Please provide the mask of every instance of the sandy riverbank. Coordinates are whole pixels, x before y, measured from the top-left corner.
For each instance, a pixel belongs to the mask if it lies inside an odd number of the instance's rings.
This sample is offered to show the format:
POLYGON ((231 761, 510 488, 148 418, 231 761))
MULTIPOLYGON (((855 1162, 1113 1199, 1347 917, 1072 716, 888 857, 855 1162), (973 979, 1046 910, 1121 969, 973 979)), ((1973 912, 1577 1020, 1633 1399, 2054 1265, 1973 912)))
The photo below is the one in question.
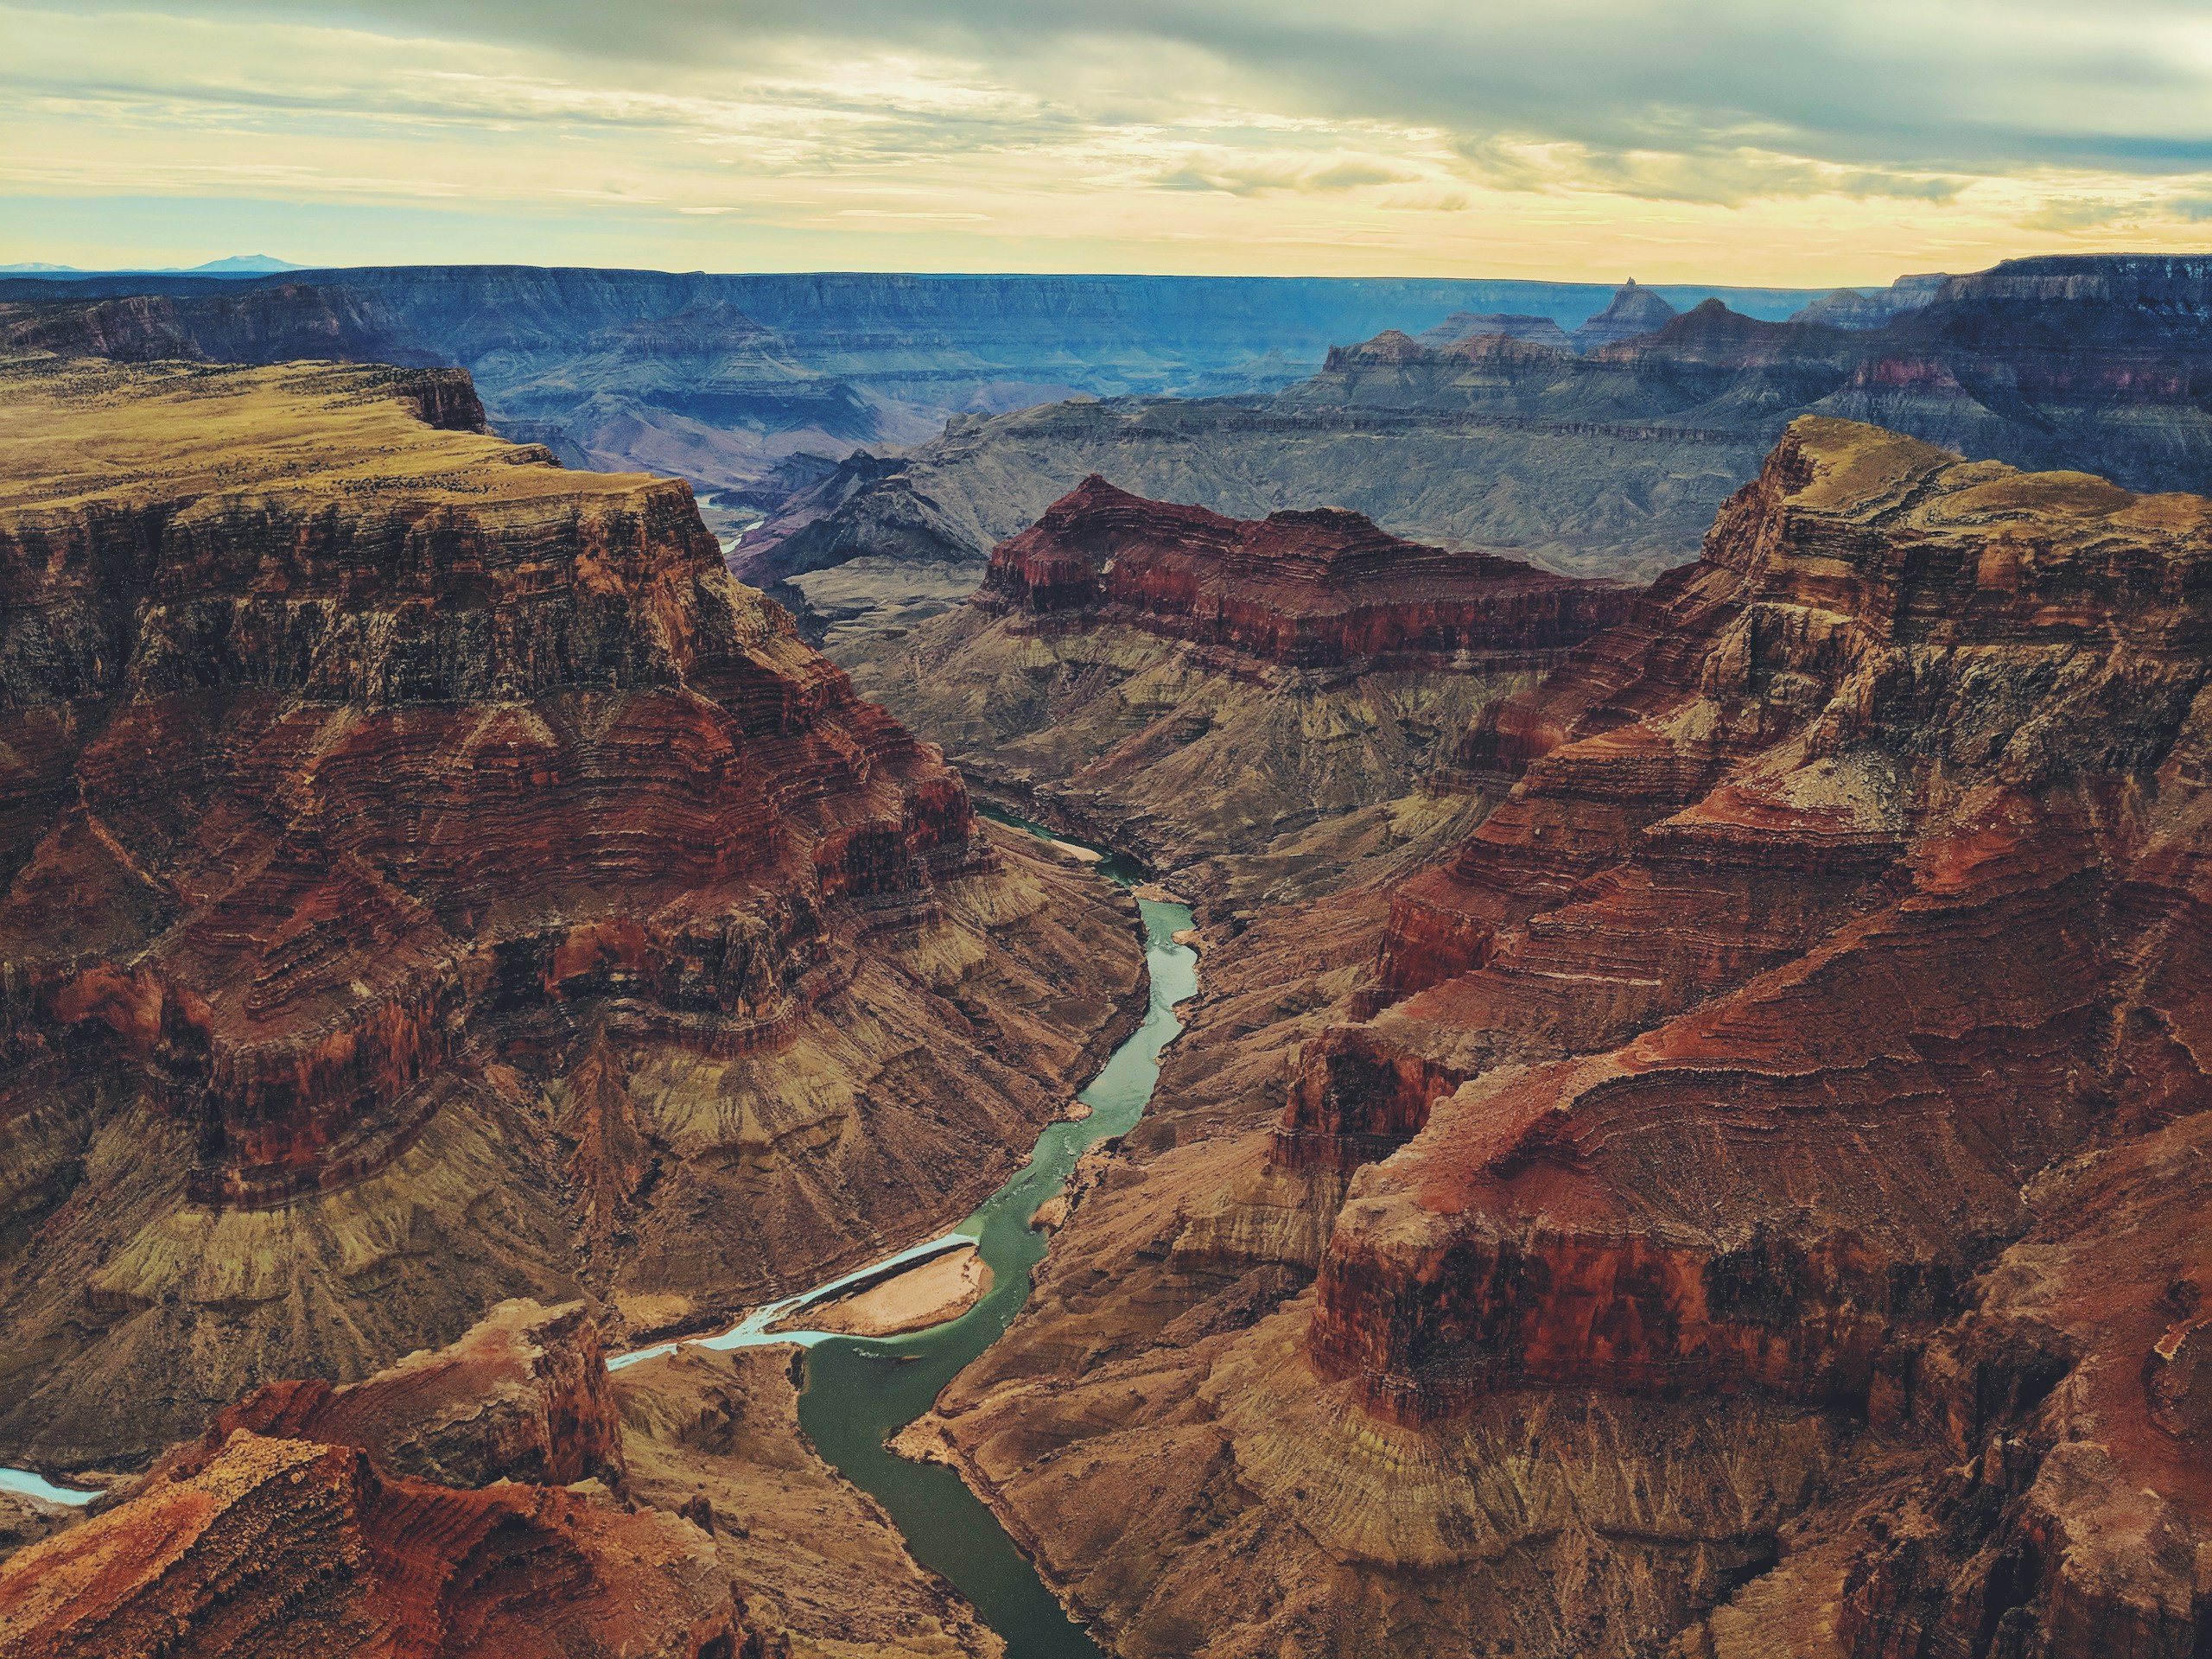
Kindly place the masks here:
POLYGON ((976 1305, 992 1286, 992 1272, 972 1244, 932 1257, 915 1267, 857 1292, 799 1309, 768 1328, 772 1332, 806 1329, 866 1337, 883 1337, 925 1329, 957 1318, 976 1305))

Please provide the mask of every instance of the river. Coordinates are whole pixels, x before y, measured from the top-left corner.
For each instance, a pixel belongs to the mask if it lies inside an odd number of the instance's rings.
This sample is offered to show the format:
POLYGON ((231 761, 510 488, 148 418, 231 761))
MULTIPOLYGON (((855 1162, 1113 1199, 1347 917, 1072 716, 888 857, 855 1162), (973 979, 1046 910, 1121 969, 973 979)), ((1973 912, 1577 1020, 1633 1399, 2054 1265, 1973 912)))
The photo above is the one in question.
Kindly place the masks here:
MULTIPOLYGON (((881 1274, 882 1261, 751 1313, 728 1332, 696 1341, 711 1349, 794 1343, 806 1350, 806 1377, 798 1408, 802 1427, 824 1459, 880 1503, 900 1528, 914 1556, 954 1584, 1007 1643, 1009 1659, 1099 1659, 1101 1649, 1049 1592, 991 1513, 949 1466, 905 1460, 887 1451, 887 1439, 929 1409, 944 1386, 1002 1335, 1029 1295, 1032 1270, 1045 1255, 1051 1236, 1027 1224, 1038 1208, 1063 1189, 1084 1152, 1133 1128, 1154 1094, 1162 1050, 1183 1029, 1174 1008, 1197 992, 1197 954, 1172 938, 1193 924, 1187 906, 1141 899, 1150 994, 1146 1015, 1078 1096, 1092 1109, 1087 1119, 1049 1124, 1036 1141, 1029 1161, 957 1228, 887 1260, 923 1259, 960 1240, 974 1240, 993 1273, 992 1288, 967 1313, 944 1324, 898 1338, 862 1339, 806 1330, 769 1333, 767 1325, 861 1279, 881 1274)), ((86 1502, 98 1494, 59 1489, 27 1471, 0 1469, 0 1490, 29 1491, 49 1501, 86 1502)), ((1093 868, 1127 888, 1141 883, 1145 872, 1128 860, 1107 855, 1093 868)), ((671 1351, 671 1343, 615 1357, 611 1370, 671 1351)), ((1045 840, 1062 840, 1039 825, 1001 818, 1045 840)))
MULTIPOLYGON (((823 1458, 883 1505, 899 1527, 915 1558, 957 1586, 1007 1645, 1009 1659, 1099 1659, 1100 1649, 1045 1587, 1033 1567, 955 1471, 941 1464, 910 1462, 887 1449, 888 1437, 927 1411, 944 1386, 1002 1335, 1030 1294, 1032 1270, 1046 1254, 1050 1236, 1027 1224, 1039 1207, 1062 1190, 1084 1152, 1133 1128, 1152 1097, 1162 1050, 1183 1029, 1174 1008, 1197 992, 1197 954, 1172 938, 1193 924, 1187 906, 1141 899, 1149 983, 1148 1008, 1139 1028, 1116 1049, 1078 1097, 1093 1109, 1085 1120, 1051 1123, 1038 1138, 1028 1162, 952 1232, 919 1243, 888 1260, 923 1259, 957 1239, 975 1239, 993 1274, 992 1289, 960 1318, 905 1337, 864 1339, 807 1331, 769 1332, 766 1326, 861 1278, 880 1274, 886 1262, 875 1263, 753 1313, 730 1331, 699 1343, 717 1349, 794 1343, 806 1349, 806 1375, 798 1409, 802 1427, 823 1458)), ((1145 872, 1129 861, 1108 855, 1094 869, 1126 887, 1141 884, 1145 872)), ((991 815, 1046 840, 1065 840, 1039 825, 991 815)), ((668 1351, 666 1344, 610 1361, 616 1368, 668 1351)))

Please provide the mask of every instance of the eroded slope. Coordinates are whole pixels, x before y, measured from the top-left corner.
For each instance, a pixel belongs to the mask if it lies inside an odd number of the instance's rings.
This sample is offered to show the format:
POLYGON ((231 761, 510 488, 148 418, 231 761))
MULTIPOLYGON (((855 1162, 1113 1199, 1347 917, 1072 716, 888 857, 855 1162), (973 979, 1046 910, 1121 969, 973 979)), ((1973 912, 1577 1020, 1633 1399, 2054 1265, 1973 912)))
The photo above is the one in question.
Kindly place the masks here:
POLYGON ((1093 477, 998 548, 973 602, 915 631, 899 657, 865 664, 857 682, 950 753, 971 779, 1025 810, 1081 827, 1179 871, 1214 896, 1341 883, 1348 865, 1462 817, 1466 795, 1426 789, 1483 709, 1533 682, 1580 639, 1625 613, 1634 593, 1618 584, 1570 581, 1510 559, 1401 542, 1348 512, 1283 512, 1257 522, 1140 499, 1093 477))
POLYGON ((43 359, 7 366, 8 479, 0 486, 0 797, 7 1067, 0 1094, 0 1299, 7 1445, 63 1465, 145 1454, 268 1375, 358 1376, 424 1343, 451 1338, 504 1295, 592 1294, 629 1330, 696 1319, 872 1254, 987 1192, 1116 1021, 1141 977, 1130 920, 1097 887, 981 833, 957 776, 797 639, 782 613, 730 580, 681 482, 562 472, 542 452, 486 437, 466 378, 449 372, 70 365, 43 359))
MULTIPOLYGON (((1023 1323, 950 1391, 931 1428, 1130 1654, 1632 1653, 1681 1638, 1697 1653, 2192 1653, 2206 1629, 2197 1361, 2202 1251, 2190 1148, 2208 1120, 2203 768, 2212 503, 2132 494, 2083 474, 2023 474, 1858 425, 1802 420, 1714 526, 1704 555, 1471 739, 1461 763, 1520 780, 1452 860, 1402 887, 1372 980, 1308 979, 1354 1017, 1325 1030, 1269 1001, 1264 976, 1194 1028, 1153 1136, 1078 1208, 1023 1323), (1254 1126, 1270 1014, 1276 1036, 1307 1035, 1271 1132, 1254 1126), (1109 1557, 1096 1529, 1109 1512, 1158 1546, 1109 1557), (1232 1060, 1246 1082, 1207 1104, 1232 1060)), ((1277 985, 1296 984, 1294 937, 1277 944, 1277 985)))

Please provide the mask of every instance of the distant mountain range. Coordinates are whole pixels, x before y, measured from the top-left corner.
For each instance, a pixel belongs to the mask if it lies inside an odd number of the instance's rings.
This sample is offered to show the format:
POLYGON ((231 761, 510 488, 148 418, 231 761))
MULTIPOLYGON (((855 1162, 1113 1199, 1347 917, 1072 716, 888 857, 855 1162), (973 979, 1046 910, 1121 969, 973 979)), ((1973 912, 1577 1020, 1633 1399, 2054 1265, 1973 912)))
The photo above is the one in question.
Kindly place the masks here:
POLYGON ((70 265, 35 262, 0 264, 0 275, 19 276, 98 276, 118 275, 262 275, 301 270, 304 268, 266 254, 233 255, 190 267, 157 267, 130 270, 120 273, 105 270, 92 270, 70 265))
POLYGON ((1563 574, 1644 575, 1692 556, 1718 503, 1752 473, 1787 420, 1802 410, 1872 421, 1967 454, 2037 467, 2077 466, 2143 490, 2212 486, 2212 263, 2118 254, 2019 260, 1972 276, 1910 276, 1878 291, 1793 290, 1477 281, 690 273, 479 266, 397 267, 252 275, 147 274, 0 278, 0 344, 68 355, 263 362, 315 359, 467 367, 498 431, 550 446, 569 466, 676 474, 724 499, 726 538, 753 512, 772 514, 737 557, 742 573, 769 583, 848 565, 925 567, 934 592, 1090 472, 1141 494, 1251 518, 1283 508, 1346 505, 1402 537, 1512 548, 1563 574))

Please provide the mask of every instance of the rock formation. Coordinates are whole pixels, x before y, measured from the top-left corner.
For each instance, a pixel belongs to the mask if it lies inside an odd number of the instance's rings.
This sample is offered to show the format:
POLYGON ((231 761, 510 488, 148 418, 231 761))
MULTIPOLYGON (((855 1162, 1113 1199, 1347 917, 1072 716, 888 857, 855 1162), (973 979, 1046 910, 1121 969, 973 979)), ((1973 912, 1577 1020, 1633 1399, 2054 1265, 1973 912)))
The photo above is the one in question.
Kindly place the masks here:
POLYGON ((1243 518, 1332 503, 1356 509, 1395 535, 1498 548, 1562 573, 1644 579, 1690 558, 1726 495, 1751 478, 1789 420, 1807 412, 1878 423, 1966 454, 2027 467, 2083 467, 2133 489, 2212 491, 2212 270, 2204 260, 2139 255, 2012 261, 1976 276, 1905 281, 1885 297, 1882 326, 1815 306, 1786 324, 1708 298, 1669 318, 1654 290, 1634 289, 1637 326, 1620 338, 1579 332, 1573 344, 1503 327, 1446 340, 1391 331, 1332 350, 1319 375, 1273 394, 1175 404, 1135 398, 1032 410, 961 425, 869 476, 826 483, 747 540, 739 556, 748 581, 791 580, 848 637, 834 647, 849 665, 868 649, 871 626, 906 626, 923 607, 942 607, 947 570, 979 579, 985 553, 1090 473, 1139 493, 1190 501, 1243 518), (825 567, 850 562, 861 568, 841 581, 825 567))
POLYGON ((1630 279, 1618 290, 1608 307, 1578 327, 1572 336, 1575 349, 1585 352, 1657 331, 1677 315, 1676 308, 1657 294, 1630 279))
POLYGON ((1634 592, 1618 584, 1569 581, 1508 558, 1408 543, 1341 510, 1281 513, 1257 523, 1139 499, 1093 477, 995 550, 981 588, 963 610, 923 624, 892 663, 871 664, 861 683, 917 729, 942 742, 970 777, 1020 810, 1089 829, 1169 868, 1203 855, 1258 855, 1277 876, 1315 863, 1336 874, 1353 845, 1457 809, 1412 797, 1486 706, 1532 680, 1580 639, 1626 613, 1634 592))
POLYGON ((504 1297, 591 1295, 631 1331, 695 1321, 878 1252, 883 1227, 950 1220, 990 1188, 1117 1026, 1141 976, 1128 916, 1105 890, 980 831, 958 777, 794 638, 784 614, 730 581, 680 481, 569 473, 486 435, 466 378, 450 371, 143 368, 30 359, 5 366, 8 474, 0 483, 0 963, 1 1444, 54 1467, 143 1457, 272 1375, 351 1378, 464 1329, 504 1297))
POLYGON ((1495 314, 1486 315, 1460 312, 1414 337, 1417 345, 1438 350, 1486 335, 1500 335, 1572 350, 1573 339, 1552 317, 1495 314))
POLYGON ((238 1432, 203 1467, 162 1477, 125 1503, 15 1558, 0 1574, 0 1648, 29 1659, 98 1653, 113 1659, 313 1655, 581 1656, 723 1659, 766 1651, 741 1615, 706 1534, 674 1515, 636 1514, 563 1490, 511 1484, 467 1493, 385 1472, 354 1448, 238 1432))
POLYGON ((365 1380, 335 1385, 319 1378, 275 1382, 217 1414, 200 1442, 200 1457, 218 1455, 233 1432, 350 1446, 371 1452, 386 1470, 457 1487, 480 1487, 503 1478, 561 1487, 594 1478, 618 1485, 624 1476, 621 1426, 599 1331, 581 1301, 550 1310, 525 1299, 500 1304, 454 1344, 438 1351, 419 1351, 365 1380))
POLYGON ((580 1303, 553 1309, 519 1300, 504 1305, 454 1345, 336 1389, 319 1380, 279 1382, 238 1402, 90 1520, 0 1568, 0 1650, 13 1656, 377 1656, 401 1659, 449 1655, 774 1659, 782 1655, 1002 1654, 958 1596, 914 1565, 891 1523, 821 1465, 798 1432, 785 1354, 681 1352, 608 1375, 598 1332, 580 1303))
POLYGON ((1309 922, 1266 933, 1268 960, 1210 959, 1233 1001, 1200 1017, 1163 1080, 1161 1116, 1073 1213, 1023 1319, 943 1398, 928 1430, 1129 1655, 1408 1651, 1802 1656, 2195 1654, 2206 1639, 2212 1495, 2201 1478, 2202 1159, 2209 1112, 2204 839, 2212 500, 2132 493, 2084 474, 2024 474, 1846 422, 1806 419, 1718 519, 1700 563, 1662 579, 1624 625, 1590 639, 1533 695, 1496 707, 1458 759, 1514 786, 1448 861, 1402 885, 1363 989, 1309 922), (1158 1549, 1104 1560, 1103 1516, 1158 1549), (1288 1075, 1264 1064, 1303 1037, 1288 1075))
POLYGON ((1024 612, 1044 628, 1120 623, 1283 667, 1338 670, 1527 664, 1560 652, 1624 613, 1631 595, 1617 584, 1570 582, 1512 559, 1402 542, 1354 512, 1326 509, 1276 513, 1260 524, 1234 522, 1201 508, 1172 506, 1133 497, 1093 474, 1025 531, 995 548, 977 602, 986 613, 1024 612))
POLYGON ((1901 1325, 1943 1318, 1990 1241, 2018 1230, 2020 1182, 2090 1136, 2208 1103, 2192 1050, 2195 788, 2186 753, 2202 670, 2195 571, 2212 553, 2212 509, 2196 498, 2136 498, 2085 475, 2020 475, 1861 428, 1802 422, 1716 525, 1702 563, 1655 588, 1638 618, 1501 726, 1492 753, 1526 763, 1520 784, 1452 862, 1401 893, 1382 959, 1389 1014, 1310 1058, 1285 1124, 1287 1154, 1346 1132, 1422 1145, 1357 1186, 1324 1268, 1314 1353, 1360 1383, 1375 1409, 1420 1416, 1512 1381, 1592 1382, 1631 1394, 1744 1389, 1864 1407, 1878 1344, 1901 1325), (1427 1313, 1409 1272, 1448 1300, 1427 1313))
POLYGON ((1875 290, 1839 289, 1821 297, 1796 314, 1794 320, 1853 328, 1879 328, 1906 312, 1916 310, 1935 301, 1949 277, 1942 272, 1903 276, 1885 288, 1875 290))
MULTIPOLYGON (((1331 343, 1458 311, 1546 312, 1572 322, 1604 304, 1604 292, 1587 284, 1408 279, 1275 279, 1067 276, 932 276, 898 273, 715 274, 505 266, 356 268, 243 278, 134 274, 54 280, 0 277, 0 347, 122 357, 268 363, 303 359, 461 366, 472 372, 502 435, 545 443, 575 464, 676 474, 715 491, 772 492, 793 453, 842 458, 858 447, 906 446, 935 436, 949 420, 1089 395, 1211 396, 1271 391, 1312 372, 1331 343)), ((1814 296, 1796 289, 1670 289, 1686 304, 1718 291, 1738 308, 1780 317, 1814 296)))

